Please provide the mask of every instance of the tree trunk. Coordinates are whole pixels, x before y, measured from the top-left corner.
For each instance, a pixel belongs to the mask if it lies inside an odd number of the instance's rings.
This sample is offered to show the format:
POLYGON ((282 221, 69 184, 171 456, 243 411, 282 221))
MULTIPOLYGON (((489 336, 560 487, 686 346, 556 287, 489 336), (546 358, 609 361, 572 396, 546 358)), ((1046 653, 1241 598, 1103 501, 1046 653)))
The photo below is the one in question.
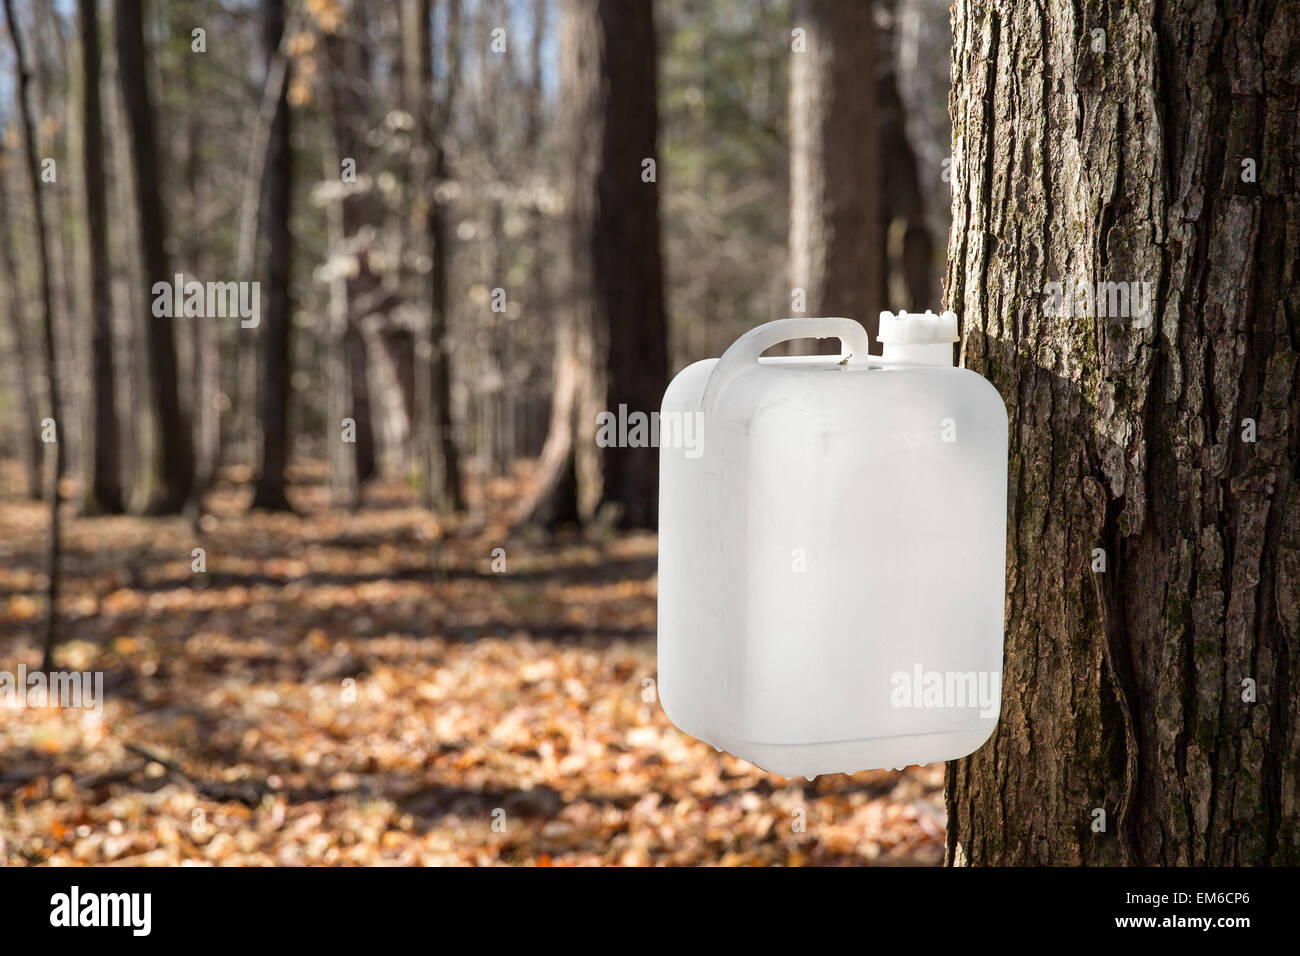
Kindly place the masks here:
MULTIPOLYGON (((608 369, 605 408, 616 412, 623 406, 649 415, 659 408, 668 379, 667 327, 664 298, 657 181, 645 182, 643 160, 657 157, 657 44, 651 0, 632 3, 604 3, 601 8, 603 66, 595 95, 604 115, 594 119, 600 129, 600 139, 574 138, 575 145, 602 144, 595 178, 585 180, 575 209, 576 243, 585 244, 584 257, 589 264, 598 345, 606 349, 595 357, 608 369)), ((613 505, 620 526, 653 529, 657 524, 658 488, 658 450, 648 447, 605 447, 602 457, 602 506, 613 505)), ((582 435, 589 434, 595 423, 588 417, 582 435)))
POLYGON ((875 114, 875 30, 870 0, 795 0, 794 27, 804 32, 805 50, 792 52, 790 113, 791 117, 790 255, 792 287, 804 291, 807 316, 846 316, 860 321, 875 341, 882 288, 879 224, 878 143, 875 114))
MULTIPOLYGON (((353 388, 348 336, 351 319, 350 286, 355 279, 339 267, 329 270, 329 297, 325 375, 327 394, 325 441, 328 457, 332 503, 356 509, 360 504, 360 487, 357 471, 358 451, 343 440, 345 419, 356 421, 352 400, 353 388)), ((341 176, 344 160, 361 161, 356 152, 357 142, 351 131, 359 118, 347 115, 357 93, 352 83, 345 83, 344 38, 334 33, 327 33, 323 41, 330 68, 327 87, 334 150, 332 158, 326 158, 323 176, 325 182, 341 176)), ((327 205, 327 240, 331 256, 343 254, 347 234, 345 210, 348 202, 359 198, 345 195, 327 205)))
MULTIPOLYGON (((236 274, 244 281, 251 281, 258 269, 258 241, 264 209, 265 188, 270 157, 269 142, 273 123, 289 81, 289 56, 283 42, 265 71, 261 97, 247 154, 248 158, 242 182, 236 254, 236 274)), ((253 467, 257 465, 256 441, 259 392, 258 375, 260 329, 243 335, 238 328, 232 328, 234 360, 229 380, 233 417, 238 424, 237 437, 232 440, 231 457, 253 467)))
POLYGON ((1011 440, 1005 693, 998 733, 981 750, 947 769, 948 862, 986 864, 1294 865, 1300 862, 1300 453, 1300 202, 1297 198, 1300 16, 1294 4, 1237 4, 1231 16, 1206 5, 1140 3, 1089 11, 1059 0, 1010 7, 958 0, 954 17, 954 213, 946 291, 949 306, 963 315, 962 360, 998 386, 1008 404, 1011 440))
MULTIPOLYGON (((78 333, 78 296, 75 247, 69 230, 74 218, 67 188, 42 189, 48 233, 55 337, 60 353, 55 360, 61 370, 62 403, 65 410, 73 410, 60 425, 60 440, 64 447, 64 473, 86 473, 85 443, 88 437, 82 410, 89 406, 83 387, 87 375, 82 370, 83 341, 78 333)), ((72 86, 61 79, 69 75, 68 51, 53 0, 41 0, 33 5, 31 49, 34 115, 38 156, 54 158, 65 170, 73 166, 70 126, 74 124, 72 86)))
POLYGON ((898 85, 898 61, 895 28, 897 9, 895 3, 876 1, 888 14, 885 28, 877 31, 878 50, 875 89, 877 141, 888 146, 880 152, 880 191, 877 257, 880 288, 876 298, 880 309, 919 311, 935 307, 939 299, 940 287, 935 260, 934 242, 926 215, 926 197, 921 188, 917 156, 910 139, 898 85))
MULTIPOLYGON (((452 378, 449 289, 449 269, 452 255, 450 214, 447 203, 435 200, 430 209, 429 231, 432 248, 431 261, 431 340, 434 347, 431 384, 436 425, 434 439, 441 452, 443 485, 442 500, 445 507, 462 511, 465 500, 460 468, 460 445, 457 440, 451 394, 452 378)), ((446 77, 444 94, 436 112, 433 133, 439 136, 451 126, 453 112, 461 84, 462 60, 461 44, 463 13, 463 0, 447 0, 445 39, 446 77)), ((435 187, 449 178, 446 150, 439 148, 433 152, 435 187)))
MULTIPOLYGON (((225 325, 232 333, 239 324, 218 322, 209 316, 191 324, 189 331, 189 368, 194 457, 194 479, 185 511, 196 534, 202 530, 205 497, 212 487, 221 459, 221 383, 219 327, 225 325)), ((206 150, 205 134, 210 120, 205 111, 190 109, 178 133, 185 189, 185 217, 191 228, 181 241, 182 255, 193 273, 203 280, 213 280, 214 253, 210 240, 214 219, 214 205, 211 200, 212 176, 204 157, 206 150)), ((208 92, 202 56, 188 55, 183 58, 182 74, 186 88, 202 99, 208 92)))
POLYGON ((420 431, 416 442, 422 450, 422 478, 425 506, 443 511, 460 510, 464 504, 460 477, 459 454, 452 423, 450 378, 451 370, 447 314, 447 272, 450 249, 444 204, 437 199, 437 187, 448 175, 441 140, 455 90, 454 73, 459 70, 459 56, 453 49, 459 42, 459 1, 448 10, 448 94, 440 109, 434 104, 430 0, 407 0, 403 7, 405 90, 412 99, 410 111, 414 120, 412 162, 414 196, 411 232, 422 255, 428 262, 428 275, 423 284, 427 322, 420 329, 420 341, 415 358, 418 370, 413 419, 420 431))
MULTIPOLYGON (((292 161, 288 91, 288 80, 282 84, 267 142, 266 204, 262 220, 267 236, 267 306, 262 331, 262 367, 259 408, 261 431, 261 467, 255 489, 252 507, 274 510, 290 509, 285 493, 285 471, 290 438, 288 431, 288 407, 291 373, 291 312, 290 287, 292 256, 292 235, 289 221, 292 193, 292 161)), ((263 0, 262 36, 268 77, 278 52, 285 25, 283 0, 263 0)))
MULTIPOLYGON (((512 424, 514 458, 529 458, 539 454, 535 425, 540 419, 543 429, 549 413, 550 394, 532 371, 546 356, 547 337, 542 334, 549 326, 547 257, 551 254, 545 239, 544 218, 540 204, 535 198, 529 205, 523 246, 528 258, 524 310, 529 319, 523 329, 515 329, 517 346, 526 359, 507 371, 507 388, 516 391, 512 424)), ((532 156, 551 143, 544 96, 543 41, 548 33, 548 0, 532 0, 532 10, 528 80, 524 97, 523 155, 532 156)))
POLYGON ((550 424, 537 464, 534 487, 521 506, 518 520, 552 528, 582 520, 578 505, 579 496, 576 452, 578 445, 573 431, 578 421, 577 409, 585 382, 585 369, 575 339, 579 332, 568 310, 561 309, 555 342, 554 377, 550 424))
POLYGON ((93 449, 89 458, 88 511, 116 514, 124 510, 121 487, 111 303, 110 299, 105 175, 103 161, 104 142, 100 90, 101 55, 98 14, 96 0, 77 0, 81 59, 81 151, 89 268, 87 285, 92 347, 92 401, 94 426, 87 437, 93 449))
MULTIPOLYGON (((356 265, 354 272, 332 287, 332 294, 342 296, 335 308, 335 348, 342 353, 338 380, 349 389, 338 409, 355 422, 355 442, 332 457, 334 472, 332 477, 338 500, 354 507, 360 503, 360 485, 377 473, 376 441, 373 426, 368 347, 360 327, 362 298, 373 297, 382 282, 369 264, 369 248, 362 245, 361 231, 375 220, 373 196, 345 183, 331 244, 343 255, 354 257, 356 265), (343 455, 350 453, 351 461, 343 461, 343 455)), ((367 173, 370 151, 365 139, 370 107, 366 93, 371 83, 371 68, 364 20, 355 6, 336 31, 323 37, 330 69, 328 86, 331 134, 339 161, 331 175, 340 176, 343 159, 355 160, 359 182, 367 173)), ((329 442, 338 441, 340 420, 329 421, 329 442)))
MULTIPOLYGON (((444 510, 463 510, 464 496, 460 472, 460 455, 455 432, 451 394, 452 370, 449 328, 448 275, 451 254, 450 233, 446 205, 435 198, 429 210, 429 234, 431 248, 430 312, 432 324, 430 336, 433 349, 431 378, 432 406, 436 425, 431 439, 441 460, 441 490, 438 499, 444 510)), ((442 182, 447 176, 445 153, 439 148, 435 153, 435 182, 442 182)))
MULTIPOLYGON (((172 281, 166 249, 166 219, 157 146, 154 109, 148 84, 148 64, 141 0, 115 0, 115 35, 119 83, 126 122, 138 215, 138 236, 145 279, 145 302, 152 305, 154 283, 172 281)), ((146 507, 153 513, 178 513, 185 505, 193 479, 192 437, 180 399, 174 319, 149 315, 145 319, 152 410, 157 423, 157 466, 153 469, 159 482, 146 507)))
MULTIPOLYGON (((110 268, 113 279, 114 306, 111 318, 115 343, 114 364, 119 395, 116 401, 121 449, 129 450, 122 460, 122 476, 126 509, 139 510, 152 488, 152 462, 129 452, 144 447, 144 438, 152 428, 149 411, 149 377, 141 359, 144 323, 152 318, 148 284, 142 267, 138 236, 138 210, 132 178, 125 111, 120 94, 106 96, 104 119, 110 151, 109 200, 110 268)), ((115 43, 104 47, 105 70, 112 90, 120 89, 115 43)))
POLYGON ((36 149, 35 130, 29 99, 30 74, 19 23, 14 14, 13 0, 3 0, 6 21, 14 51, 19 111, 23 134, 24 156, 32 198, 40 277, 42 320, 50 414, 55 430, 52 448, 53 466, 48 468, 48 499, 50 511, 49 544, 47 568, 47 613, 44 632, 42 671, 49 672, 52 668, 53 649, 57 635, 57 603, 59 590, 61 549, 59 491, 65 463, 62 408, 55 336, 47 230, 41 196, 41 183, 36 149))
POLYGON ((350 322, 350 317, 344 317, 348 324, 343 333, 343 347, 351 392, 349 398, 349 415, 356 424, 353 468, 359 494, 360 485, 377 475, 378 469, 370 384, 369 357, 365 340, 359 328, 350 322))
MULTIPOLYGON (((351 373, 347 347, 347 330, 349 315, 347 279, 342 270, 332 268, 330 272, 324 372, 327 391, 326 400, 325 442, 329 466, 330 497, 333 503, 356 509, 360 504, 360 488, 356 473, 356 454, 342 439, 343 421, 353 415, 350 398, 352 391, 351 373)), ((331 250, 343 245, 343 214, 341 201, 327 206, 327 238, 331 250)), ((341 157, 326 158, 324 178, 331 178, 339 174, 341 157)))
MULTIPOLYGON (((952 41, 949 4, 925 0, 895 0, 895 79, 909 144, 916 156, 919 184, 927 200, 924 204, 929 237, 936 243, 949 233, 951 208, 947 191, 950 180, 951 122, 947 106, 947 93, 951 84, 949 63, 952 41)), ((934 294, 941 293, 942 276, 934 263, 934 294)))
MULTIPOLYGON (((576 512, 586 520, 606 506, 615 522, 626 527, 655 527, 657 514, 657 450, 652 447, 595 447, 596 413, 603 410, 650 413, 658 409, 667 379, 667 341, 656 181, 648 181, 645 160, 657 160, 656 45, 651 1, 584 0, 564 6, 561 98, 571 174, 566 212, 568 266, 565 327, 557 338, 554 414, 538 488, 551 496, 577 493, 576 512), (567 377, 577 363, 577 400, 559 390, 574 387, 567 377), (577 418, 559 422, 566 413, 577 418), (571 469, 577 482, 566 480, 571 469)), ((530 503, 537 514, 564 515, 574 512, 568 502, 546 501, 540 496, 530 503)))
POLYGON ((8 182, 0 183, 0 276, 5 286, 5 305, 9 320, 13 360, 13 381, 14 397, 10 404, 14 412, 13 426, 20 459, 23 464, 27 493, 30 498, 38 500, 43 497, 41 464, 43 448, 37 417, 33 415, 40 393, 34 366, 36 359, 32 354, 34 347, 26 324, 11 231, 12 218, 8 214, 9 201, 8 182))

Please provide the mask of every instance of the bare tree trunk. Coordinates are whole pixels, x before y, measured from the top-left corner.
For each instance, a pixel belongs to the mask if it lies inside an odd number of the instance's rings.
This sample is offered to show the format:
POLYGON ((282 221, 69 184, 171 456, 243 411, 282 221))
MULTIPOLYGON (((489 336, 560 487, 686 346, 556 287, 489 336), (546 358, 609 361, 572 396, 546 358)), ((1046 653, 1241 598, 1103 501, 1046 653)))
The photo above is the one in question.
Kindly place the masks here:
POLYGON ((998 386, 1009 407, 1011 440, 1007 623, 1003 709, 997 734, 981 750, 947 769, 948 862, 986 864, 1294 865, 1300 862, 1300 451, 1300 206, 1295 185, 1300 153, 1295 55, 1300 29, 1294 5, 1245 3, 1233 9, 1149 2, 1082 10, 1065 0, 1010 6, 958 0, 954 16, 954 210, 946 298, 964 318, 963 360, 998 386))
POLYGON ((104 141, 100 89, 101 55, 98 14, 96 0, 78 0, 78 23, 80 40, 82 81, 81 112, 81 157, 87 229, 89 310, 92 346, 93 414, 94 426, 87 438, 94 449, 89 457, 87 510, 115 514, 123 512, 121 484, 112 320, 112 307, 110 299, 106 199, 106 184, 103 162, 104 141))
MULTIPOLYGON (((285 493, 285 472, 290 437, 288 433, 288 407, 291 373, 291 311, 290 288, 292 257, 292 235, 289 222, 292 194, 292 162, 288 82, 283 83, 267 143, 266 205, 262 221, 267 235, 267 308, 262 330, 263 357, 259 409, 261 428, 261 467, 254 492, 253 507, 274 510, 290 509, 285 493)), ((264 0, 262 32, 268 76, 277 57, 285 25, 283 0, 264 0)))
MULTIPOLYGON (((165 244, 167 227, 159 163, 154 109, 147 80, 149 61, 144 36, 142 0, 115 0, 115 37, 118 72, 130 148, 139 223, 139 241, 145 277, 145 301, 151 303, 153 283, 172 281, 165 244)), ((147 507, 153 513, 177 513, 184 507, 195 475, 191 432, 180 397, 174 319, 150 315, 145 319, 146 343, 150 365, 151 405, 157 424, 158 463, 157 474, 160 482, 147 507)))
MULTIPOLYGON (((325 441, 328 452, 331 499, 335 504, 355 509, 360 506, 360 468, 374 469, 374 450, 368 402, 360 406, 353 400, 359 390, 354 382, 354 353, 361 349, 360 364, 364 376, 364 343, 355 327, 353 302, 362 291, 372 291, 378 284, 363 249, 356 248, 355 230, 369 217, 365 210, 357 207, 367 201, 365 196, 351 194, 357 185, 341 181, 343 162, 353 162, 359 175, 365 167, 363 127, 369 109, 360 87, 368 68, 363 35, 358 31, 356 19, 344 17, 335 31, 324 35, 323 42, 330 69, 327 88, 334 159, 326 162, 324 176, 328 181, 339 177, 344 193, 327 207, 327 238, 331 256, 356 258, 356 269, 333 268, 330 272, 326 372, 328 395, 325 441), (352 444, 344 440, 344 421, 352 419, 352 444)), ((364 378, 361 387, 368 394, 364 378)))
MULTIPOLYGON (((644 160, 657 157, 657 48, 652 2, 641 0, 634 3, 606 3, 600 10, 605 61, 597 102, 602 105, 600 165, 593 180, 583 181, 575 215, 579 221, 594 297, 596 341, 607 349, 595 357, 608 368, 605 408, 617 412, 622 406, 649 414, 659 408, 668 379, 667 325, 664 300, 657 175, 647 183, 644 160)), ((605 447, 602 455, 602 506, 613 506, 618 524, 625 527, 654 528, 657 524, 658 490, 658 452, 654 447, 605 447)), ((595 422, 589 417, 584 424, 594 430, 595 422)))
MULTIPOLYGON (((490 309, 483 314, 484 372, 477 382, 481 407, 479 454, 483 479, 504 473, 506 466, 505 422, 509 395, 507 376, 510 349, 506 314, 490 309)), ((501 151, 500 123, 497 113, 505 79, 513 70, 511 59, 519 47, 515 43, 504 53, 488 57, 480 66, 473 109, 475 125, 474 137, 486 165, 496 178, 502 178, 504 166, 501 151)), ((487 240, 483 248, 483 268, 490 287, 506 287, 506 264, 510 258, 503 229, 503 198, 489 195, 483 203, 483 220, 480 225, 487 240)), ((476 44, 480 50, 490 48, 492 30, 495 24, 506 22, 507 18, 499 0, 481 0, 476 44)), ((518 293, 509 290, 511 299, 518 293)))
POLYGON ((420 371, 417 388, 424 453, 425 505, 445 512, 463 510, 464 500, 460 471, 460 456, 451 404, 451 342, 449 332, 448 272, 451 250, 445 202, 438 197, 438 186, 448 178, 446 155, 441 139, 450 121, 459 82, 461 0, 449 0, 447 15, 447 84, 441 101, 436 103, 433 90, 432 43, 429 0, 409 0, 405 8, 408 44, 405 52, 406 90, 417 101, 411 112, 416 124, 413 138, 418 145, 412 171, 418 192, 413 212, 413 234, 423 235, 422 250, 428 257, 427 308, 428 322, 421 332, 422 341, 417 358, 420 371))
POLYGON ((572 317, 565 310, 561 315, 556 335, 553 391, 549 429, 537 464, 534 488, 522 503, 516 520, 551 527, 579 522, 582 517, 579 512, 578 499, 575 425, 586 371, 574 340, 577 333, 572 317))
MULTIPOLYGON (((359 324, 371 308, 365 304, 380 294, 381 279, 370 266, 368 246, 363 242, 362 230, 374 221, 374 201, 372 196, 345 182, 331 244, 338 254, 355 258, 356 270, 330 292, 344 297, 335 307, 334 334, 339 337, 334 349, 339 352, 338 382, 348 389, 337 409, 355 423, 354 443, 332 459, 335 464, 333 480, 339 501, 355 506, 360 502, 360 486, 378 472, 371 385, 369 348, 359 324), (344 463, 340 454, 350 452, 351 461, 344 463)), ((339 25, 339 30, 324 37, 325 50, 330 66, 329 85, 330 128, 338 162, 348 159, 355 161, 360 182, 365 175, 370 151, 365 139, 370 106, 365 91, 372 81, 364 18, 357 7, 339 25)), ((341 429, 341 421, 330 421, 330 429, 341 429)), ((332 176, 340 176, 340 167, 336 164, 332 176)))
MULTIPOLYGON (((530 357, 527 364, 518 363, 509 370, 507 388, 516 391, 511 422, 513 458, 532 457, 540 452, 534 439, 534 424, 540 415, 544 426, 550 394, 537 387, 535 376, 527 374, 536 360, 530 356, 545 357, 546 340, 535 331, 548 326, 548 276, 544 266, 547 253, 540 202, 535 198, 530 202, 527 231, 524 244, 529 256, 526 289, 527 301, 525 307, 529 319, 516 334, 524 354, 530 357)), ((543 136, 546 131, 542 57, 543 41, 547 32, 549 0, 532 0, 532 7, 529 67, 525 101, 523 155, 535 156, 550 143, 543 136)))
MULTIPOLYGON (((431 385, 435 418, 434 441, 441 458, 441 492, 439 499, 444 510, 460 511, 465 507, 460 467, 460 454, 457 442, 451 396, 452 370, 449 328, 448 273, 451 249, 446 206, 435 197, 429 215, 429 233, 432 249, 430 314, 432 319, 431 340, 433 348, 431 385)), ((435 153, 435 183, 444 181, 447 177, 446 154, 439 148, 435 153)))
MULTIPOLYGON (((73 219, 68 190, 57 187, 42 191, 42 201, 47 202, 46 221, 49 232, 52 300, 54 307, 55 336, 60 352, 56 361, 62 371, 63 408, 73 410, 60 425, 60 439, 64 444, 64 473, 85 474, 86 467, 85 447, 88 435, 81 409, 87 406, 82 388, 86 375, 82 372, 82 338, 78 333, 79 324, 76 251, 71 232, 73 219)), ((73 124, 73 97, 70 84, 60 81, 70 73, 66 41, 60 27, 60 19, 51 0, 40 0, 34 6, 30 55, 33 62, 33 98, 38 158, 53 157, 65 170, 72 167, 73 146, 69 126, 73 124)))
POLYGON ((909 311, 935 307, 941 290, 935 262, 934 242, 927 219, 925 197, 920 186, 917 156, 910 139, 897 83, 898 63, 894 29, 895 3, 876 0, 878 12, 885 14, 886 26, 877 32, 878 49, 876 79, 877 142, 885 145, 879 152, 881 179, 878 237, 879 275, 881 287, 877 300, 881 309, 898 307, 909 311))
MULTIPOLYGON (((202 529, 204 498, 213 485, 221 459, 220 382, 220 345, 217 322, 208 316, 198 320, 190 328, 189 343, 195 475, 185 511, 196 533, 202 529)), ((186 219, 193 228, 184 238, 182 248, 185 260, 199 277, 211 281, 214 258, 210 236, 213 220, 209 170, 203 159, 207 118, 203 110, 190 110, 178 134, 186 187, 186 219)), ((202 57, 190 55, 183 58, 183 73, 186 86, 200 96, 204 96, 202 57)))
MULTIPOLYGON (((423 291, 428 285, 425 274, 431 264, 426 224, 428 215, 427 205, 433 201, 430 179, 431 164, 427 146, 430 104, 425 99, 432 84, 431 68, 432 54, 430 29, 426 25, 431 13, 431 0, 403 0, 398 12, 401 103, 412 118, 410 160, 410 217, 400 225, 404 258, 408 266, 403 275, 404 292, 424 310, 423 291), (424 79, 426 65, 430 72, 429 79, 424 79)), ((433 510, 441 481, 436 472, 438 462, 433 445, 432 364, 431 317, 423 317, 416 323, 413 362, 413 388, 410 407, 412 444, 414 449, 419 493, 424 507, 433 510)))
POLYGON ((657 508, 657 451, 653 448, 595 448, 596 415, 601 409, 651 412, 658 408, 667 377, 667 342, 659 232, 657 183, 650 179, 645 161, 657 158, 656 41, 650 1, 581 0, 564 6, 562 88, 565 136, 572 172, 566 207, 568 265, 565 325, 557 337, 556 388, 551 428, 535 494, 525 507, 534 519, 576 512, 586 521, 603 505, 622 526, 655 527, 657 508), (559 390, 573 387, 566 378, 575 363, 578 373, 576 401, 559 390), (576 509, 547 497, 576 493, 576 509), (577 480, 573 490, 567 476, 571 469, 577 480), (566 440, 572 449, 560 454, 566 440))
POLYGON ((14 389, 14 432, 18 442, 18 452, 23 465, 28 496, 39 501, 43 496, 41 465, 43 448, 37 418, 32 415, 40 394, 34 368, 33 348, 26 325, 10 227, 8 185, 0 182, 0 274, 5 286, 5 295, 12 345, 14 389))
MULTIPOLYGON (((257 272, 259 227, 263 217, 267 164, 270 158, 269 141, 274 120, 289 80, 289 58, 282 39, 281 46, 266 68, 259 107, 255 118, 242 185, 236 251, 236 272, 242 281, 250 281, 257 272)), ((256 466, 258 419, 258 355, 259 329, 244 334, 234 329, 234 367, 230 376, 235 418, 239 425, 233 456, 245 463, 256 466)))
MULTIPOLYGON (((346 340, 349 317, 348 281, 342 270, 330 271, 329 288, 329 303, 326 329, 325 376, 327 392, 327 416, 325 426, 325 440, 329 465, 329 479, 332 503, 356 509, 360 503, 360 489, 356 471, 356 456, 343 439, 343 421, 353 415, 351 404, 352 387, 346 340)), ((328 204, 326 212, 329 249, 342 248, 344 235, 342 202, 328 204)), ((324 174, 326 178, 338 175, 342 157, 335 156, 332 163, 327 159, 324 174)))
MULTIPOLYGON (((896 85, 909 144, 916 157, 918 182, 928 201, 924 203, 929 235, 936 244, 949 233, 951 210, 948 187, 950 180, 951 121, 947 107, 947 91, 950 86, 949 64, 952 42, 949 3, 932 0, 894 0, 894 57, 896 85)), ((943 276, 935 274, 936 292, 943 276)))
MULTIPOLYGON (((461 472, 460 445, 458 441, 452 402, 452 371, 450 326, 449 273, 452 251, 449 211, 446 203, 437 200, 431 208, 430 235, 433 247, 431 292, 432 340, 435 346, 432 384, 437 421, 436 440, 441 450, 444 504, 453 509, 463 510, 465 502, 461 472)), ((444 94, 438 105, 436 131, 439 135, 450 127, 461 83, 463 0, 448 0, 445 54, 447 65, 444 94)), ((445 149, 435 151, 435 186, 450 179, 445 149)))
POLYGON ((807 316, 845 316, 859 320, 875 341, 881 304, 878 147, 875 111, 875 33, 871 0, 794 0, 794 27, 804 31, 805 50, 791 54, 791 181, 790 236, 792 287, 804 291, 807 316))
MULTIPOLYGON (((126 119, 121 95, 108 95, 106 104, 106 130, 111 147, 110 266, 110 275, 117 277, 113 315, 116 379, 119 390, 117 405, 121 449, 140 450, 152 434, 153 425, 149 407, 149 378, 147 368, 142 368, 144 325, 151 317, 149 287, 140 257, 138 210, 132 178, 126 119)), ((126 454, 121 463, 126 509, 139 510, 146 503, 154 481, 152 460, 142 462, 139 454, 126 454)), ((115 42, 104 47, 105 65, 112 79, 110 85, 114 90, 120 86, 115 42)))
POLYGON ((14 51, 18 101, 24 141, 25 161, 32 198, 40 274, 42 320, 50 414, 56 430, 52 444, 53 464, 48 469, 48 498, 50 509, 47 593, 47 613, 44 632, 42 671, 51 671, 58 624, 57 601, 59 592, 61 547, 59 490, 65 466, 62 409, 54 324, 47 228, 40 194, 41 184, 35 138, 35 130, 29 99, 30 74, 19 23, 14 13, 13 0, 3 0, 6 21, 14 51))
POLYGON ((350 320, 344 334, 344 349, 349 371, 349 380, 351 385, 350 414, 356 424, 354 464, 356 480, 359 486, 377 475, 378 471, 372 394, 370 383, 369 358, 365 340, 359 328, 350 320))

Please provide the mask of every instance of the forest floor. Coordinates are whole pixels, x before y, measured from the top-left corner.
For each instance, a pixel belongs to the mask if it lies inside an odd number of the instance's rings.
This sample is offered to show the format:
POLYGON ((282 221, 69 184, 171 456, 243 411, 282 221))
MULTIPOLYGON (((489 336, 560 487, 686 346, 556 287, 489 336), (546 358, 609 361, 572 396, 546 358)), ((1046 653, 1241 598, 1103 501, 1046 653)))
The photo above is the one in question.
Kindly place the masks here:
MULTIPOLYGON (((0 864, 712 864, 811 865, 940 863, 943 847, 942 765, 794 780, 763 772, 675 730, 655 700, 655 537, 515 538, 483 519, 443 529, 401 483, 377 484, 356 513, 330 508, 319 476, 304 472, 291 492, 296 515, 249 513, 250 487, 224 480, 213 492, 201 534, 180 518, 80 517, 67 521, 59 669, 104 672, 103 711, 0 707, 0 864), (206 572, 193 571, 195 547, 205 548, 206 572), (496 548, 505 548, 505 573, 491 568, 496 548)), ((46 508, 15 498, 11 486, 0 504, 0 670, 38 669, 44 582, 46 508)), ((504 478, 487 484, 485 513, 504 512, 520 488, 504 478)))

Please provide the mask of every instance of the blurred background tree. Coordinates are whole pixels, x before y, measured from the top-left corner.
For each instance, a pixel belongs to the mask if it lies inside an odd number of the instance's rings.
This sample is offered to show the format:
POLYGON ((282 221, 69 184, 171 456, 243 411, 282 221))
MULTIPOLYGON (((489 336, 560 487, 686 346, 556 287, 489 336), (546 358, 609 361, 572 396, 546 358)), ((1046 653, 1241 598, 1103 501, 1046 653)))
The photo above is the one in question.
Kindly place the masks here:
POLYGON ((67 463, 63 501, 91 512, 187 513, 197 530, 205 525, 204 499, 217 484, 245 488, 252 508, 292 508, 295 484, 324 476, 336 506, 362 508, 370 481, 401 475, 426 506, 448 519, 483 525, 489 482, 510 481, 513 521, 529 524, 608 523, 653 529, 657 503, 654 449, 595 448, 596 411, 654 411, 668 378, 686 363, 718 353, 743 330, 775 317, 833 311, 872 324, 877 309, 935 305, 946 223, 946 7, 938 0, 734 0, 615 3, 604 0, 200 0, 182 5, 151 0, 16 3, 0 62, 4 171, 16 170, 29 141, 41 178, 1 177, 0 296, 5 344, 0 393, 4 458, 22 495, 43 495, 41 427, 61 377, 66 393, 57 444, 67 463), (210 284, 259 282, 259 322, 211 314, 210 284), (49 313, 53 364, 42 371, 43 314, 49 313), (188 282, 205 292, 189 306, 188 282))

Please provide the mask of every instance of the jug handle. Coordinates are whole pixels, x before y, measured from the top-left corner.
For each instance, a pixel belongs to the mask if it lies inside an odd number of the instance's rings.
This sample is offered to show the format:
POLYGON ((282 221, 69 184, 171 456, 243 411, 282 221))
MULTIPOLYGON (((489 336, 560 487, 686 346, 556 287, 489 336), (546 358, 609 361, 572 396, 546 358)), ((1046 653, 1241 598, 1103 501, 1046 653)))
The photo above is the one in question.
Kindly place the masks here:
POLYGON ((711 373, 702 397, 702 406, 706 412, 711 411, 721 393, 736 376, 758 364, 759 356, 769 348, 782 342, 806 338, 825 338, 838 337, 841 341, 841 355, 855 364, 868 362, 869 337, 864 327, 855 320, 841 317, 821 317, 817 318, 785 318, 763 324, 742 335, 723 354, 711 373))

